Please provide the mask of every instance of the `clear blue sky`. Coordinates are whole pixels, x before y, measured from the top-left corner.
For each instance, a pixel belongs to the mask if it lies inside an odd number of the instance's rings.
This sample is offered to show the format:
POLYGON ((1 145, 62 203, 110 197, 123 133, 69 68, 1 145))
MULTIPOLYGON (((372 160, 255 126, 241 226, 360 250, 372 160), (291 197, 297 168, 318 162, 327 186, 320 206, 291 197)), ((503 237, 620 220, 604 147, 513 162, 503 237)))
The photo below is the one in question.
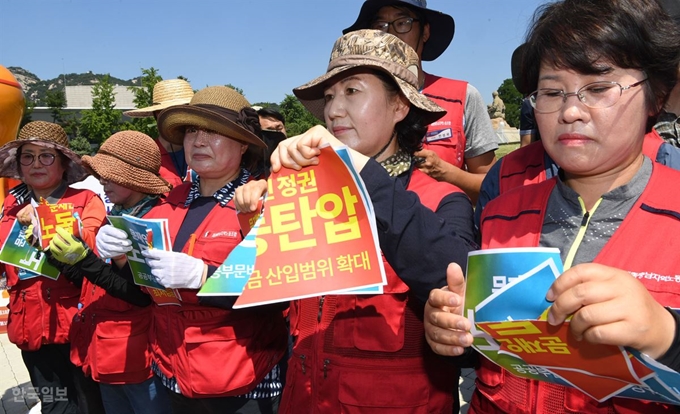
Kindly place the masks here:
MULTIPOLYGON (((294 88, 325 72, 332 45, 343 29, 355 21, 364 0, 38 0, 0 0, 0 65, 20 66, 44 79, 54 78, 63 73, 109 73, 117 78, 128 79, 141 75, 141 68, 156 67, 163 78, 188 77, 194 89, 230 83, 242 89, 250 102, 279 102, 294 88)), ((468 81, 479 89, 486 103, 492 102, 491 94, 510 74, 510 58, 515 47, 521 43, 534 10, 546 0, 428 0, 428 7, 452 15, 457 26, 454 39, 444 54, 433 62, 425 62, 424 69, 434 74, 468 81)))

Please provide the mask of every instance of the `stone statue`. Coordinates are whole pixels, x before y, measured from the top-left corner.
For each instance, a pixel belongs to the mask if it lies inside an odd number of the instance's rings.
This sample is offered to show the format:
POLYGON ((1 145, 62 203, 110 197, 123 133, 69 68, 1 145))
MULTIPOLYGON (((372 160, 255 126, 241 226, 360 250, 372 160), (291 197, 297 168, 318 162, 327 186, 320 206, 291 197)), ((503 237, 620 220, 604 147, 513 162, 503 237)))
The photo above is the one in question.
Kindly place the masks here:
POLYGON ((498 118, 505 119, 505 106, 497 91, 493 91, 492 96, 493 96, 493 100, 492 104, 488 105, 487 108, 490 118, 493 119, 498 118))

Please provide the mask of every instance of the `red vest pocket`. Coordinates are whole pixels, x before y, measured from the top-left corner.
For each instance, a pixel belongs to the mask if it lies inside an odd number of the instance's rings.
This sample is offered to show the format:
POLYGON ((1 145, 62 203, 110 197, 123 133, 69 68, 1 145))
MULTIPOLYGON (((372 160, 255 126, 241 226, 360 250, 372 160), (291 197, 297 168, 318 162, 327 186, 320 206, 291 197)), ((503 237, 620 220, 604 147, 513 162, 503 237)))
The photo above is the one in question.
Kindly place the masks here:
MULTIPOLYGON (((145 380, 148 376, 150 365, 149 339, 150 323, 149 313, 145 312, 140 315, 132 315, 125 319, 119 320, 109 320, 97 321, 92 344, 89 351, 93 378, 98 379, 100 375, 105 376, 113 374, 125 374, 140 381, 145 380)), ((116 382, 125 380, 124 375, 117 380, 110 378, 105 382, 116 382)))
POLYGON ((366 371, 359 372, 343 372, 340 377, 338 396, 342 414, 428 414, 429 389, 426 375, 420 375, 409 372, 399 373, 373 373, 366 371))

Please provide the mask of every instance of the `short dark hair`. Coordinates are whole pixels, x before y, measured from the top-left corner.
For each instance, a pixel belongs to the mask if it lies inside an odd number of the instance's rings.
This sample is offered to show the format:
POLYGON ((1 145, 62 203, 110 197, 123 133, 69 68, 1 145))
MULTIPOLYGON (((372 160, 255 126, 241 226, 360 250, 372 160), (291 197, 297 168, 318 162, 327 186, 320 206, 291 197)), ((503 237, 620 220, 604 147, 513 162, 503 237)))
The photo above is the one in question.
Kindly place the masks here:
POLYGON ((285 117, 279 112, 273 109, 269 108, 262 108, 257 111, 257 112, 260 117, 270 117, 278 120, 284 124, 285 126, 285 117))
POLYGON ((612 0, 604 1, 582 0, 564 0, 539 7, 534 14, 534 19, 527 35, 526 45, 521 62, 521 72, 524 83, 531 92, 537 88, 540 65, 544 62, 558 68, 569 69, 585 74, 602 74, 610 69, 595 63, 606 62, 625 69, 636 69, 644 72, 648 80, 643 86, 647 106, 655 115, 659 113, 677 81, 678 67, 680 63, 680 33, 677 27, 655 0, 612 0))

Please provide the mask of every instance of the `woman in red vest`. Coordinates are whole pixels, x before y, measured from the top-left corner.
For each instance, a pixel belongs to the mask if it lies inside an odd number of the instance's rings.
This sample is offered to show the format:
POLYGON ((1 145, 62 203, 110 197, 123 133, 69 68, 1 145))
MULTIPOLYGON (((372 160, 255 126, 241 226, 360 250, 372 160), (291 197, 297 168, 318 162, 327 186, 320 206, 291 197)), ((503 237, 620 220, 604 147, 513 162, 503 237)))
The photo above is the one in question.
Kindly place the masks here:
MULTIPOLYGON (((150 362, 149 332, 151 327, 151 298, 144 288, 135 284, 125 253, 132 249, 131 244, 112 247, 106 238, 122 236, 126 238, 126 233, 110 225, 104 225, 97 234, 97 254, 72 235, 64 231, 52 239, 49 246, 48 260, 60 269, 66 277, 83 285, 78 311, 71 329, 71 361, 87 375, 99 383, 104 406, 108 414, 163 414, 171 410, 164 387, 151 371, 150 362), (108 264, 101 258, 111 258, 113 263, 108 264)), ((100 181, 108 198, 114 205, 109 215, 142 217, 162 200, 161 196, 171 190, 171 185, 160 176, 161 158, 157 145, 149 136, 137 131, 121 131, 108 138, 102 145, 95 156, 84 156, 82 162, 100 181)))
MULTIPOLYGON (((156 303, 152 306, 153 324, 151 332, 152 368, 168 391, 173 413, 272 413, 276 411, 282 387, 279 364, 285 352, 287 336, 283 315, 284 306, 267 306, 245 310, 232 311, 234 297, 197 297, 198 290, 225 260, 242 239, 232 200, 235 189, 250 180, 250 170, 262 157, 265 144, 259 137, 260 127, 257 113, 243 96, 230 87, 216 86, 198 90, 189 104, 169 108, 159 113, 158 124, 161 135, 174 144, 183 146, 188 166, 200 176, 196 181, 184 183, 171 191, 166 200, 151 210, 144 218, 167 218, 173 252, 153 248, 142 252, 157 281, 168 289, 151 297, 156 303)), ((128 243, 123 237, 118 243, 114 239, 108 242, 113 245, 128 243)))
MULTIPOLYGON (((454 260, 464 266, 468 250, 474 249, 471 201, 461 190, 450 184, 437 181, 418 170, 414 154, 421 148, 426 126, 443 115, 442 108, 417 91, 417 53, 394 35, 375 30, 362 30, 346 34, 335 42, 327 73, 293 91, 314 115, 326 121, 327 129, 317 125, 302 135, 282 142, 272 158, 273 168, 278 169, 282 160, 290 167, 314 164, 319 144, 327 143, 349 146, 375 207, 381 249, 384 256, 387 281, 383 295, 333 295, 297 300, 291 305, 290 326, 294 342, 280 413, 385 413, 424 412, 451 413, 457 405, 457 375, 450 373, 458 367, 444 361, 429 350, 424 340, 422 320, 423 306, 430 288, 443 284, 447 264, 454 260), (401 213, 419 205, 419 214, 405 221, 401 213), (436 238, 439 231, 451 237, 453 244, 440 244, 436 238), (295 162, 289 157, 286 148, 293 150, 295 162), (307 148, 296 153, 297 144, 307 148)), ((253 192, 237 191, 238 206, 244 210, 253 209, 267 184, 259 182, 252 185, 253 192)))
MULTIPOLYGON (((8 324, 8 338, 22 350, 22 356, 33 385, 41 401, 42 413, 99 412, 103 412, 98 387, 70 362, 69 330, 78 305, 81 287, 64 277, 53 279, 22 268, 3 264, 10 294, 10 312, 8 324)), ((52 204, 70 205, 74 216, 78 214, 82 223, 81 238, 92 248, 95 244, 95 234, 105 220, 105 206, 93 191, 72 189, 69 185, 84 178, 86 173, 81 164, 80 157, 69 149, 67 135, 58 124, 40 121, 27 123, 20 131, 17 139, 6 144, 0 150, 0 160, 4 161, 0 169, 0 176, 21 179, 23 183, 13 188, 4 202, 0 227, 0 240, 6 240, 12 229, 20 221, 27 225, 31 219, 17 218, 20 212, 33 201, 45 200, 52 204)))
MULTIPOLYGON (((500 195, 486 206, 481 218, 482 248, 545 246, 560 248, 565 270, 545 295, 553 303, 547 318, 552 325, 560 325, 571 315, 570 330, 577 340, 634 348, 677 370, 680 366, 679 314, 667 307, 680 308, 680 286, 674 276, 680 274, 680 265, 673 253, 663 251, 680 242, 680 199, 676 187, 680 173, 650 160, 643 153, 644 138, 676 82, 680 45, 680 31, 655 0, 619 0, 595 3, 587 0, 567 0, 542 7, 528 37, 522 65, 526 82, 534 92, 530 96, 546 153, 560 166, 557 176, 540 183, 522 186, 500 195)), ((672 411, 674 407, 634 399, 612 398, 600 403, 576 389, 517 377, 484 359, 477 371, 477 386, 470 405, 470 413, 651 413, 672 411)), ((465 285, 460 269, 451 265, 447 290, 433 290, 426 312, 427 340, 436 352, 455 356, 472 343, 470 322, 458 314, 465 285)))

